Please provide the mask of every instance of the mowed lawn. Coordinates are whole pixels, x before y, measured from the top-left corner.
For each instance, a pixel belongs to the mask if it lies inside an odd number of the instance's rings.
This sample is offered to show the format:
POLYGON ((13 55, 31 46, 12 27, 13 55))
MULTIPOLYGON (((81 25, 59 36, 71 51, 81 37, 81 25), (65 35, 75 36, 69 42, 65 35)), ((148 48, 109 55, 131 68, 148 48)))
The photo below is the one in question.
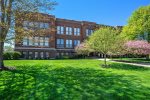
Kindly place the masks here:
POLYGON ((26 99, 45 100, 99 100, 150 100, 150 68, 137 67, 129 65, 118 64, 114 63, 109 63, 111 66, 111 68, 103 68, 100 66, 104 62, 96 60, 15 60, 9 60, 4 62, 6 66, 16 67, 16 70, 10 71, 0 71, 0 99, 5 100, 22 100, 26 99))

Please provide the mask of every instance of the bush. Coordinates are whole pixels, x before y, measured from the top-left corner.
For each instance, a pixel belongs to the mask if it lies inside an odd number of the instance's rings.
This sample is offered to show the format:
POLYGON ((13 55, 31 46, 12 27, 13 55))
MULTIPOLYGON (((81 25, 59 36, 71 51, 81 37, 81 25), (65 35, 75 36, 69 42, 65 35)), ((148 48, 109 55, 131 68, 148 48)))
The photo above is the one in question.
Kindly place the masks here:
POLYGON ((4 52, 3 57, 5 60, 11 60, 12 58, 12 53, 10 52, 4 52))
POLYGON ((21 53, 19 52, 4 52, 3 56, 4 58, 4 60, 17 60, 21 57, 21 53))
POLYGON ((21 53, 19 52, 13 52, 12 57, 14 60, 18 60, 21 56, 21 53))

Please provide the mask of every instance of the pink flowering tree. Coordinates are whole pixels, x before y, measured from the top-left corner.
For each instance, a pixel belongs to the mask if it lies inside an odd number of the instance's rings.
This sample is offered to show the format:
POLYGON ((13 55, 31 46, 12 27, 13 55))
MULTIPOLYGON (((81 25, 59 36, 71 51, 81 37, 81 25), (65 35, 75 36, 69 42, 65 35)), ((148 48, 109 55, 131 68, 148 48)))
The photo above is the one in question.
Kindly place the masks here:
POLYGON ((89 53, 93 51, 88 44, 84 42, 85 43, 82 43, 79 45, 75 47, 75 52, 78 54, 83 55, 86 56, 84 55, 89 55, 89 53))
POLYGON ((149 43, 146 41, 138 40, 134 40, 136 41, 129 41, 126 43, 125 44, 126 49, 128 53, 139 55, 149 55, 150 53, 150 43, 149 43))

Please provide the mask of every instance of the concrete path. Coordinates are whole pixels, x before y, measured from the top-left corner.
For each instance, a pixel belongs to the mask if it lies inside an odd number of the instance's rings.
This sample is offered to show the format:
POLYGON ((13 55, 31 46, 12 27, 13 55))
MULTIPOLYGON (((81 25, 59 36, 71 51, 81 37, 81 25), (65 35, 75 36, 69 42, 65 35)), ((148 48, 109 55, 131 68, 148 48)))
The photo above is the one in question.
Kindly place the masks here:
MULTIPOLYGON (((110 59, 107 59, 107 61, 111 62, 120 63, 132 65, 144 67, 149 67, 150 69, 150 64, 146 64, 142 63, 138 64, 136 63, 132 63, 124 62, 114 61, 110 59)), ((103 61, 105 60, 103 59, 97 59, 103 61)))

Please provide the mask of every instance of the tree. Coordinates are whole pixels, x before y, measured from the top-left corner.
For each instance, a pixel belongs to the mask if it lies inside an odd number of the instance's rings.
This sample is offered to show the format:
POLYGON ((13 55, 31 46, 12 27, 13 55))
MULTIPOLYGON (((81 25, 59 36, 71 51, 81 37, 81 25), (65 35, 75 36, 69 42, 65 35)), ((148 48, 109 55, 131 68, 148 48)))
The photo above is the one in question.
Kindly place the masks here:
POLYGON ((149 36, 145 37, 146 41, 147 39, 149 43, 150 41, 150 5, 147 6, 145 6, 141 7, 134 12, 133 13, 129 19, 128 18, 128 23, 123 29, 122 36, 128 40, 132 40, 135 39, 140 35, 142 35, 144 38, 144 34, 149 36))
POLYGON ((150 43, 146 42, 148 41, 135 40, 133 41, 127 41, 129 42, 125 43, 125 47, 128 52, 128 53, 138 55, 145 55, 150 54, 150 43))
POLYGON ((90 46, 94 51, 99 52, 104 54, 104 60, 105 66, 107 66, 106 62, 106 58, 107 54, 113 53, 117 53, 117 49, 118 51, 119 49, 120 48, 118 43, 120 43, 117 41, 120 41, 118 37, 119 37, 118 32, 116 29, 110 28, 100 28, 100 29, 96 31, 89 37, 89 41, 88 42, 90 46))
POLYGON ((90 47, 87 42, 84 42, 79 45, 75 47, 75 52, 76 50, 77 54, 85 55, 89 55, 90 52, 94 52, 93 51, 90 47))
POLYGON ((4 46, 4 52, 10 52, 14 51, 14 48, 10 45, 6 45, 8 46, 4 46))
MULTIPOLYGON (((9 38, 9 34, 7 33, 11 33, 12 36, 12 29, 14 29, 14 26, 16 30, 17 28, 15 25, 15 23, 16 13, 18 16, 18 14, 22 15, 22 13, 27 12, 47 12, 45 11, 50 10, 52 9, 55 4, 56 6, 56 2, 49 0, 0 0, 0 22, 1 20, 0 25, 0 69, 4 69, 5 68, 4 66, 3 59, 4 43, 7 39, 6 37, 8 36, 9 38)), ((17 39, 16 36, 15 39, 17 39)), ((21 27, 17 27, 19 28, 21 27)))

